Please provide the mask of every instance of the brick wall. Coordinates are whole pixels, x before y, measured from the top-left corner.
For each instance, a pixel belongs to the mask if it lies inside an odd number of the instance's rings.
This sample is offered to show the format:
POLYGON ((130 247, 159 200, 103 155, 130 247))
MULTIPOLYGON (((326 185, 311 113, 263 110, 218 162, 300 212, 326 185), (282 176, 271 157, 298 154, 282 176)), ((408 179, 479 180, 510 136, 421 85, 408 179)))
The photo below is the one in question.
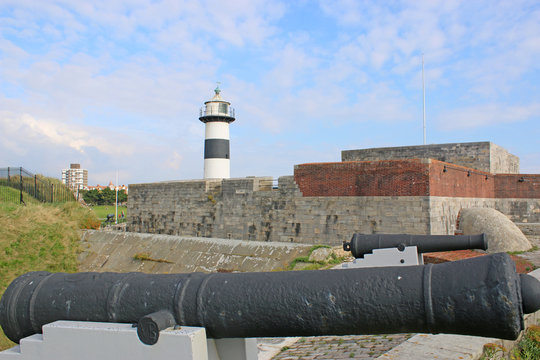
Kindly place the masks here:
POLYGON ((409 160, 394 160, 361 162, 317 163, 296 165, 294 171, 294 178, 304 196, 425 196, 429 194, 429 168, 427 160, 413 159, 409 160))
POLYGON ((495 196, 498 198, 523 198, 540 199, 540 174, 498 174, 495 178, 495 196))
POLYGON ((304 164, 295 166, 294 178, 304 196, 429 196, 494 198, 495 194, 494 190, 495 176, 489 173, 430 159, 410 159, 400 160, 304 164))
POLYGON ((360 161, 333 163, 315 163, 296 165, 294 172, 294 179, 303 195, 307 197, 352 196, 429 196, 475 198, 519 198, 536 199, 540 198, 540 174, 494 174, 431 159, 411 159, 407 160, 360 161))
POLYGON ((495 176, 489 173, 439 161, 431 160, 429 171, 429 187, 431 196, 475 198, 494 198, 495 194, 494 190, 495 176))
POLYGON ((336 163, 314 163, 295 165, 294 170, 294 179, 300 190, 304 196, 357 196, 358 192, 358 173, 363 166, 369 165, 369 163, 357 162, 340 162, 336 163))

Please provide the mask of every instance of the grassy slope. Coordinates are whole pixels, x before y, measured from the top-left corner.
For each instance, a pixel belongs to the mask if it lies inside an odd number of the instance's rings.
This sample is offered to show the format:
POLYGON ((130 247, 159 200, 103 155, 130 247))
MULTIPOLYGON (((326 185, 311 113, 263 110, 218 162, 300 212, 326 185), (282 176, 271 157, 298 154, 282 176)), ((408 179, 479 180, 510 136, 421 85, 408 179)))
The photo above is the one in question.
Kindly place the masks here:
MULTIPOLYGON (((30 271, 44 270, 55 272, 76 272, 78 264, 77 257, 79 250, 80 229, 89 228, 99 228, 99 222, 94 213, 74 202, 57 205, 29 204, 25 206, 6 203, 0 203, 0 294, 2 294, 11 281, 18 276, 30 271)), ((0 342, 0 349, 4 349, 14 345, 1 333, 0 342)))
MULTIPOLYGON (((0 186, 0 202, 7 202, 12 203, 19 204, 20 200, 20 191, 14 188, 6 186, 0 186)), ((24 202, 28 204, 30 203, 35 204, 39 203, 39 201, 27 193, 23 191, 23 198, 24 202)))

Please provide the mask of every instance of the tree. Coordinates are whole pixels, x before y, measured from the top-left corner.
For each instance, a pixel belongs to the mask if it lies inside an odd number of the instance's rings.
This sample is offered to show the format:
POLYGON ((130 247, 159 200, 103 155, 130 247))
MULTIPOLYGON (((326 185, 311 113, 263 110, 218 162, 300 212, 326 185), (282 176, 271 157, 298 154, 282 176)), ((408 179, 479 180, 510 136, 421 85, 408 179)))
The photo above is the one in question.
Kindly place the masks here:
MULTIPOLYGON (((99 190, 95 189, 81 192, 84 200, 87 204, 92 205, 114 205, 116 200, 116 192, 107 187, 103 190, 99 190)), ((127 202, 127 195, 124 190, 118 190, 118 203, 123 203, 127 202)))
POLYGON ((100 190, 94 189, 94 190, 82 191, 81 192, 84 200, 87 204, 92 205, 98 205, 103 201, 100 190))

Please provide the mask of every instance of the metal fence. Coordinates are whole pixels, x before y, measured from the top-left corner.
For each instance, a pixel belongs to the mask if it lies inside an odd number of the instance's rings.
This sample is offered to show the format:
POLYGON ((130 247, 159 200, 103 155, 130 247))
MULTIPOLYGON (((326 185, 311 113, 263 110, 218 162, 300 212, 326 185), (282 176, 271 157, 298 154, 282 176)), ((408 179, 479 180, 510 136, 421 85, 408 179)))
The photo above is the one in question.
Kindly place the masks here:
POLYGON ((62 202, 75 201, 75 197, 73 193, 70 189, 60 182, 54 182, 40 175, 33 174, 21 167, 9 167, 5 168, 0 168, 0 201, 7 202, 12 202, 25 203, 29 201, 35 201, 52 203, 57 202, 62 202))

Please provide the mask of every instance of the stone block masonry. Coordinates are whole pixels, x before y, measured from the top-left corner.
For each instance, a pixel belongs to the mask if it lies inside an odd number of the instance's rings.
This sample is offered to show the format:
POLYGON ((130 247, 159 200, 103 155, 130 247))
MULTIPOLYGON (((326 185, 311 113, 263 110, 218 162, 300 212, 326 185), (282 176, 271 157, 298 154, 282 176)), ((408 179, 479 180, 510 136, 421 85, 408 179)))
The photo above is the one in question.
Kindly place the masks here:
POLYGON ((491 142, 472 142, 470 143, 457 143, 396 147, 377 148, 342 151, 342 161, 369 161, 424 158, 429 158, 491 173, 519 173, 519 158, 511 154, 503 148, 491 142))
POLYGON ((292 176, 279 177, 277 190, 267 185, 268 178, 223 179, 220 186, 207 186, 206 181, 180 181, 164 183, 130 185, 128 232, 134 232, 265 241, 295 242, 312 244, 319 243, 338 245, 344 240, 349 240, 354 232, 373 233, 382 232, 424 234, 429 231, 429 198, 424 196, 397 197, 393 196, 378 196, 356 197, 346 196, 324 197, 307 197, 302 195, 292 176))
MULTIPOLYGON (((457 216, 461 208, 474 206, 492 207, 502 212, 515 222, 540 222, 540 198, 505 198, 483 197, 485 188, 474 186, 483 181, 489 189, 493 189, 493 178, 480 173, 467 176, 467 172, 456 171, 456 177, 464 177, 471 182, 471 186, 458 182, 453 185, 457 188, 431 187, 435 194, 420 196, 304 196, 292 176, 280 177, 278 189, 273 189, 268 178, 226 179, 218 182, 214 180, 180 181, 164 183, 130 185, 128 231, 134 232, 232 239, 338 245, 344 240, 349 240, 354 232, 368 233, 454 234, 457 216), (479 196, 471 197, 469 191, 477 191, 479 196), (450 191, 454 191, 454 196, 448 196, 450 191), (438 191, 442 192, 441 196, 436 196, 438 191)), ((453 170, 449 166, 447 173, 450 178, 453 170)))

